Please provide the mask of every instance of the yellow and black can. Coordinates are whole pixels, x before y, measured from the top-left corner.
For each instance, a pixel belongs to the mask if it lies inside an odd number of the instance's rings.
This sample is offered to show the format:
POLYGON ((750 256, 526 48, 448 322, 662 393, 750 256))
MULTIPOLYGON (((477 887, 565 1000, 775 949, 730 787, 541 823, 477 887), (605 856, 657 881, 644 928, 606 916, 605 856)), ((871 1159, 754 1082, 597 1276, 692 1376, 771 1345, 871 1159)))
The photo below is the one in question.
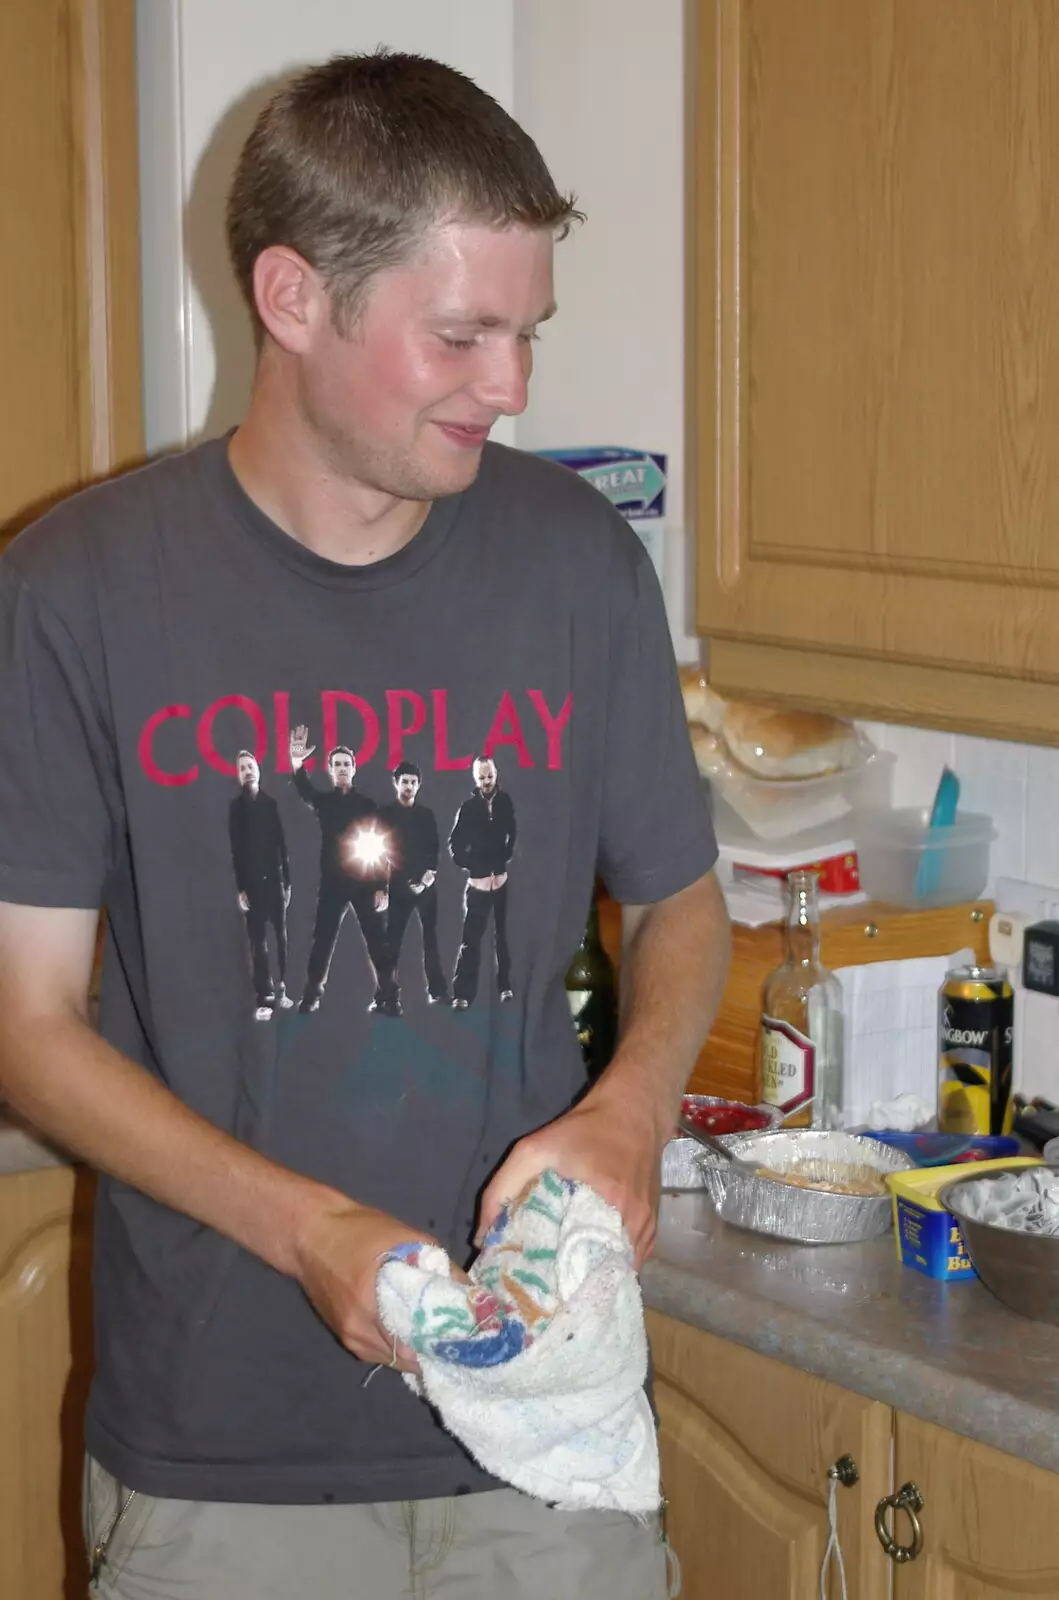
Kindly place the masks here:
POLYGON ((1012 1087, 1012 1061, 1014 1021, 1013 991, 1004 969, 996 967, 963 966, 949 970, 939 993, 939 1069, 938 1128, 950 1133, 999 1135, 1011 1132, 1013 1120, 1012 1087))

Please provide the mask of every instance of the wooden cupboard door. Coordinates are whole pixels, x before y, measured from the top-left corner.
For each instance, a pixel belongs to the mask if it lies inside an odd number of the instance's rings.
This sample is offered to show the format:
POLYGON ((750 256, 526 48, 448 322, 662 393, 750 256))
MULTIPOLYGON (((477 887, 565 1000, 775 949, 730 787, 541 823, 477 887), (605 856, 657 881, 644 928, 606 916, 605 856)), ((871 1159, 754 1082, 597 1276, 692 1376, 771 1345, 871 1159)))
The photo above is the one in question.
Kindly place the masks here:
MULTIPOLYGON (((1059 1596, 1059 1477, 1018 1459, 899 1412, 895 1421, 895 1484, 914 1481, 926 1499, 920 1515, 924 1542, 921 1556, 895 1569, 894 1600, 1012 1600, 1023 1595, 1042 1600, 1059 1596)), ((894 1536, 904 1545, 910 1541, 909 1523, 899 1512, 894 1536)))
POLYGON ((0 322, 0 536, 11 533, 63 494, 138 458, 142 452, 134 0, 4 0, 0 8, 0 232, 5 314, 0 322))
POLYGON ((0 1177, 0 1596, 14 1600, 84 1600, 87 1578, 80 1527, 80 1489, 82 1462, 82 1419, 91 1367, 91 1181, 86 1172, 58 1168, 0 1177))
MULTIPOLYGON (((844 1454, 852 1454, 862 1477, 858 1486, 838 1489, 839 1528, 850 1593, 860 1600, 884 1600, 888 1593, 887 1564, 871 1530, 874 1507, 889 1481, 892 1410, 653 1312, 647 1317, 655 1368, 655 1390, 670 1538, 683 1567, 683 1600, 800 1600, 820 1594, 820 1570, 828 1537, 828 1466, 844 1454)), ((838 1600, 840 1591, 833 1565, 828 1600, 838 1600)))
MULTIPOLYGON (((692 283, 696 332, 695 418, 699 625, 718 645, 719 677, 752 671, 747 646, 770 652, 763 687, 779 694, 804 692, 792 648, 828 653, 832 700, 847 701, 868 678, 851 674, 834 653, 918 671, 930 667, 1041 680, 1033 714, 1043 735, 1059 735, 1059 697, 1044 688, 1059 681, 1059 342, 1059 8, 1044 0, 696 0, 693 51, 695 134, 692 283)), ((808 698, 827 699, 826 672, 819 665, 808 698)))

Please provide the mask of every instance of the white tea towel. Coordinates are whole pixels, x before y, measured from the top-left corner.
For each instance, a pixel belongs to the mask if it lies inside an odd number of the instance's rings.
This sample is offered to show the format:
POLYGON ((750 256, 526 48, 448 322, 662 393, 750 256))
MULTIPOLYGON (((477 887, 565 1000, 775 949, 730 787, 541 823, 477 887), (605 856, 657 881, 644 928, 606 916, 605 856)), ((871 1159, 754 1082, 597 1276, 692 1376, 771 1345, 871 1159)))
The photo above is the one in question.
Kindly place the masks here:
POLYGON ((377 1294, 383 1325, 417 1353, 423 1379, 405 1375, 411 1387, 437 1408, 444 1423, 486 1470, 509 1484, 562 1509, 616 1509, 642 1516, 657 1511, 660 1502, 659 1465, 654 1421, 644 1389, 648 1352, 635 1259, 619 1214, 587 1185, 543 1173, 500 1213, 469 1273, 470 1283, 451 1279, 449 1258, 439 1246, 412 1243, 389 1254, 378 1273, 377 1294))

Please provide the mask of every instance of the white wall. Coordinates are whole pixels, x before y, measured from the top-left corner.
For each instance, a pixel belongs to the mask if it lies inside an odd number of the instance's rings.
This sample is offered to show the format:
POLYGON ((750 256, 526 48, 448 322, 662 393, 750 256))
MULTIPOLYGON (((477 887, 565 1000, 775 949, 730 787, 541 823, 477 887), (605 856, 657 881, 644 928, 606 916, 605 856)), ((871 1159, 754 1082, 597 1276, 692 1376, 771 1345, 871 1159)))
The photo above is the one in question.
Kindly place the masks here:
POLYGON ((370 50, 381 44, 434 56, 465 71, 509 109, 513 106, 513 0, 137 0, 141 165, 146 439, 149 453, 184 444, 200 433, 214 435, 239 420, 248 394, 254 356, 248 320, 228 265, 223 232, 224 197, 239 148, 277 76, 337 53, 370 50))
POLYGON ((538 144, 560 188, 575 191, 588 220, 560 246, 557 255, 558 317, 543 330, 527 413, 516 424, 517 443, 527 449, 613 444, 663 452, 669 457, 667 595, 678 653, 684 660, 698 660, 699 644, 688 632, 686 572, 684 402, 684 245, 683 2, 672 0, 514 0, 514 113, 538 144))

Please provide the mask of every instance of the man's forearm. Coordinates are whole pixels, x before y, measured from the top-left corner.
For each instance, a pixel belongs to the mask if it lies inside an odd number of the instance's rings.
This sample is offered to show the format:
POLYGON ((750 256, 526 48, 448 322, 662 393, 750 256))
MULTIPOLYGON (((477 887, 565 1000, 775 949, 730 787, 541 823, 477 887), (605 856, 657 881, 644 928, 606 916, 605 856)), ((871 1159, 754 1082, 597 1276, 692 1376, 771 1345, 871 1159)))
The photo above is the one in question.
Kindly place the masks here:
POLYGON ((13 1106, 44 1134, 91 1165, 222 1232, 282 1272, 296 1274, 298 1239, 314 1215, 333 1204, 348 1203, 343 1196, 276 1164, 221 1131, 186 1106, 154 1078, 99 1037, 87 1023, 73 1013, 35 1019, 23 1029, 9 1015, 0 1038, 0 1084, 13 1106))
POLYGON ((729 921, 719 886, 712 872, 672 898, 647 907, 623 907, 623 951, 620 976, 620 1023, 618 1047, 611 1064, 598 1083, 605 1093, 619 1092, 650 1118, 660 1139, 668 1136, 677 1114, 679 1099, 716 1014, 728 971, 731 943, 729 921))

